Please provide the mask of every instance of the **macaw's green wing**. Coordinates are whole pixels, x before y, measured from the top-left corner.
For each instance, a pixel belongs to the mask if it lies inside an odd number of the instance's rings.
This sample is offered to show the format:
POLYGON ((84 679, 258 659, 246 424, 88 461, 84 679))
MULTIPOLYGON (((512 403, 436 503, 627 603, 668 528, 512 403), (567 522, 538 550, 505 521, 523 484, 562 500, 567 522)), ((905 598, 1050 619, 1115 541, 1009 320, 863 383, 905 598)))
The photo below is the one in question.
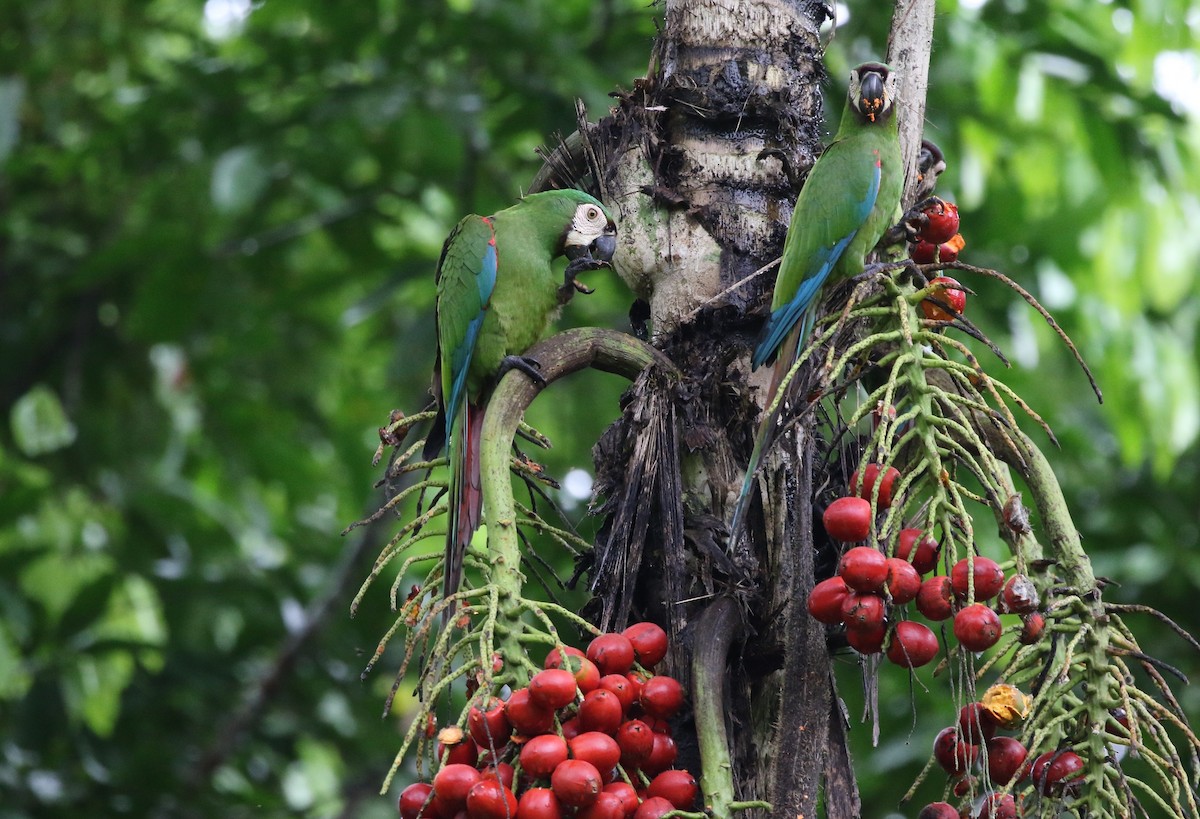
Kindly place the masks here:
POLYGON ((461 220, 446 241, 438 268, 437 326, 442 389, 442 409, 445 414, 445 436, 449 439, 456 418, 466 396, 472 360, 476 343, 496 285, 498 259, 493 224, 489 218, 472 215, 461 220))
POLYGON ((765 323, 752 358, 754 368, 772 359, 795 325, 806 313, 848 246, 867 221, 877 201, 882 177, 880 153, 863 145, 859 140, 850 139, 833 143, 815 165, 798 197, 788 233, 775 288, 771 314, 765 323))

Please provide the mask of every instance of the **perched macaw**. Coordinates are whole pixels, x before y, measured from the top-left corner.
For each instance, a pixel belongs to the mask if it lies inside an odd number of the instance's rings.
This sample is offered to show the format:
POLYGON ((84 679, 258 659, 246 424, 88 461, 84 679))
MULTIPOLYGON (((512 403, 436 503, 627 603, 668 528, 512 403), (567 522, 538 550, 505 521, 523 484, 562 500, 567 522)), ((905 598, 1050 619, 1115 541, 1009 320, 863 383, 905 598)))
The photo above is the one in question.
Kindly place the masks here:
POLYGON ((495 381, 508 369, 519 368, 540 381, 537 362, 520 355, 540 338, 574 291, 591 292, 575 279, 576 273, 608 264, 616 248, 616 223, 602 204, 591 196, 578 190, 556 190, 527 195, 516 204, 491 216, 470 215, 461 220, 447 238, 437 267, 437 357, 432 389, 440 409, 423 451, 426 460, 436 457, 448 439, 450 443, 450 505, 444 569, 444 594, 456 593, 461 581, 463 556, 473 533, 481 523, 482 499, 479 456, 485 404, 495 381), (557 277, 551 262, 561 254, 570 259, 563 278, 557 277))
MULTIPOLYGON (((896 75, 886 64, 864 63, 851 72, 847 101, 837 134, 811 169, 797 199, 786 237, 771 307, 751 360, 753 369, 774 359, 775 367, 766 398, 767 407, 774 400, 782 380, 795 361, 813 325, 821 291, 827 283, 846 279, 863 272, 865 258, 892 224, 898 222, 904 177, 894 106, 896 75)), ((775 414, 767 413, 761 421, 730 527, 730 544, 737 540, 748 504, 754 475, 774 431, 775 414)))

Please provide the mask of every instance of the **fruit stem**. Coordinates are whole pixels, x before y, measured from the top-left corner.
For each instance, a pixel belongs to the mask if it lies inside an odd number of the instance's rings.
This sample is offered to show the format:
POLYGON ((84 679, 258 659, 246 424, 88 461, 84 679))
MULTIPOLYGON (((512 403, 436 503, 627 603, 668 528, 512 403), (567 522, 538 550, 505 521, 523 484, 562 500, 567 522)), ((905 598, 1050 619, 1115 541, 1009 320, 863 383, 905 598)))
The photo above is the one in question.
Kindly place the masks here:
POLYGON ((734 803, 734 787, 725 720, 725 673, 730 645, 739 625, 737 606, 731 598, 717 598, 703 611, 696 623, 694 651, 692 661, 692 700, 701 760, 701 787, 707 812, 714 817, 729 817, 734 803))

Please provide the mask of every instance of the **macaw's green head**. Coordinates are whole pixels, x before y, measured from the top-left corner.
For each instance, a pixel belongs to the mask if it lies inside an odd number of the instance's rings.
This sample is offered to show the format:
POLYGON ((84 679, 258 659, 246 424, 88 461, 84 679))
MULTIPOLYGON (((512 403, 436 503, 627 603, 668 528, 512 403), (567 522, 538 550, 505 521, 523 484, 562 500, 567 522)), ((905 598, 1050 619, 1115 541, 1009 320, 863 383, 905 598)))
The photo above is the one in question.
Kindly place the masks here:
POLYGON ((892 114, 895 94, 896 74, 886 63, 870 62, 857 66, 851 73, 848 95, 849 105, 862 120, 871 123, 879 123, 885 121, 892 114))
POLYGON ((616 248, 616 226, 613 219, 599 202, 584 194, 576 205, 563 237, 563 254, 572 261, 586 257, 599 262, 610 263, 616 248))

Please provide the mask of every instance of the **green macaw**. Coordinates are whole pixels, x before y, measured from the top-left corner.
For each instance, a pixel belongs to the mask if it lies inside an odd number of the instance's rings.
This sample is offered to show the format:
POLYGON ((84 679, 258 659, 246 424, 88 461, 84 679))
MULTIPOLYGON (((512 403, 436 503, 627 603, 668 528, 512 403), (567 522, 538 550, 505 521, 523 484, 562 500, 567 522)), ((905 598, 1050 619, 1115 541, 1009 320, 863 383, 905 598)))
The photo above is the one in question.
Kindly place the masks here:
POLYGON ((481 521, 482 503, 479 456, 485 404, 492 388, 502 373, 514 367, 541 381, 537 362, 519 355, 542 337, 561 307, 576 291, 591 292, 574 278, 579 272, 607 265, 616 249, 616 223, 600 201, 578 190, 556 190, 528 195, 514 205, 489 216, 470 215, 461 220, 446 239, 437 268, 437 357, 432 389, 440 409, 424 448, 424 457, 431 460, 450 441, 450 504, 444 568, 444 594, 456 593, 461 582, 463 555, 481 521), (551 262, 561 254, 570 259, 562 278, 557 277, 551 262))
MULTIPOLYGON (((774 401, 781 382, 794 363, 814 323, 820 294, 826 284, 856 276, 863 271, 865 257, 899 218, 904 175, 894 108, 896 75, 889 66, 871 61, 852 70, 846 105, 837 134, 810 171, 796 201, 785 242, 769 315, 751 359, 753 369, 774 359, 775 366, 765 405, 774 401)), ((754 475, 775 428, 775 414, 767 413, 761 421, 730 526, 730 545, 736 541, 747 509, 754 475)))

